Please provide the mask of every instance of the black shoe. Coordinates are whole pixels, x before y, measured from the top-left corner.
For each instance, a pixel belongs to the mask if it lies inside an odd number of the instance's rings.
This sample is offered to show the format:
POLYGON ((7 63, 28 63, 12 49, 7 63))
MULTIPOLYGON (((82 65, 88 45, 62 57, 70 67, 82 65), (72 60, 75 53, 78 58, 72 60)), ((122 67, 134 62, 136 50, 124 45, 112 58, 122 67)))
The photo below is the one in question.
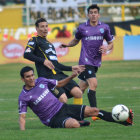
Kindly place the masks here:
POLYGON ((80 127, 87 126, 91 125, 90 124, 90 122, 86 120, 81 120, 83 121, 79 121, 80 125, 80 127))

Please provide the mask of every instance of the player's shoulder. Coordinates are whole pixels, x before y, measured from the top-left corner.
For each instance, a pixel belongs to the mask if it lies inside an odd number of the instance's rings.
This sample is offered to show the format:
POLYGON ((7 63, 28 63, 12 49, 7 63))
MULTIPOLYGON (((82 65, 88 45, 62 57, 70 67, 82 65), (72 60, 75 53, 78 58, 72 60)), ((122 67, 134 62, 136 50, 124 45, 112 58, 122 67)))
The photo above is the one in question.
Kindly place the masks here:
POLYGON ((103 26, 107 28, 110 26, 108 24, 100 21, 99 24, 101 26, 103 26))
POLYGON ((23 89, 25 88, 23 88, 19 95, 19 100, 23 100, 27 92, 27 91, 23 89))
POLYGON ((29 41, 29 42, 36 41, 36 40, 38 37, 39 36, 34 36, 30 38, 29 41))
POLYGON ((47 79, 43 77, 40 77, 36 79, 36 83, 47 80, 47 79))
POLYGON ((84 23, 81 23, 79 24, 79 28, 82 28, 86 26, 87 24, 85 21, 84 23))
POLYGON ((36 79, 36 83, 39 83, 44 81, 48 82, 57 81, 54 79, 49 79, 42 77, 38 77, 40 78, 36 79))

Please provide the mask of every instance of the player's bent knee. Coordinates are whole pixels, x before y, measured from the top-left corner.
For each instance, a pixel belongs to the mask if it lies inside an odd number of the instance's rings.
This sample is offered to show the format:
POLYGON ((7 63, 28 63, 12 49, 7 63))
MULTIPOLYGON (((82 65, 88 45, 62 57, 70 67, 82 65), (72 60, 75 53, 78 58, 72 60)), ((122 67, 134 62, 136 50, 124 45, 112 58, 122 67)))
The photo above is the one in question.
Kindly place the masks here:
POLYGON ((84 85, 79 85, 82 92, 83 94, 84 92, 88 87, 88 85, 86 84, 84 85))
POLYGON ((79 128, 80 126, 79 122, 76 120, 71 118, 67 120, 66 120, 65 124, 65 128, 79 128))
POLYGON ((78 98, 82 98, 83 93, 79 87, 75 87, 70 91, 72 92, 70 92, 73 97, 78 98))
POLYGON ((79 90, 77 94, 74 96, 77 98, 82 98, 82 94, 83 95, 81 90, 79 90))

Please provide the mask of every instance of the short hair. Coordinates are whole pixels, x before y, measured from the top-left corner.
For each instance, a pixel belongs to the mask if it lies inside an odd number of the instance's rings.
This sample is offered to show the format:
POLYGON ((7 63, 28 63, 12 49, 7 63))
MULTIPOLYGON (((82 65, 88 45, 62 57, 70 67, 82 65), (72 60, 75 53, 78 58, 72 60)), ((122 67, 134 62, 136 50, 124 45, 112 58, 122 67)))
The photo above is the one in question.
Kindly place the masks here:
POLYGON ((90 10, 91 9, 97 9, 99 13, 100 9, 97 4, 93 4, 89 6, 87 10, 88 14, 90 10))
POLYGON ((40 18, 36 20, 35 25, 37 27, 39 27, 39 23, 42 22, 46 22, 48 21, 44 18, 40 18))
POLYGON ((32 70, 34 73, 34 69, 33 68, 29 66, 26 66, 22 68, 20 72, 20 75, 23 79, 24 77, 24 73, 32 70))

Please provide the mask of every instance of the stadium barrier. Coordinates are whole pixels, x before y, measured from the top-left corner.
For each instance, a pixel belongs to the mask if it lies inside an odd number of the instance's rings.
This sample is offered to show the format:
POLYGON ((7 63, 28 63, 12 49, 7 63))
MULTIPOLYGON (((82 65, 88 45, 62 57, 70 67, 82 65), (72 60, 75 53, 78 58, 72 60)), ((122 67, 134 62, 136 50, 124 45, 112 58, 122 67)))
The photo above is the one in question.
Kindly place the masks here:
MULTIPOLYGON (((140 60, 140 49, 139 44, 140 36, 126 36, 124 37, 115 37, 114 44, 114 49, 106 54, 103 55, 103 60, 140 60)), ((23 58, 23 55, 25 47, 27 43, 27 40, 16 40, 12 41, 0 41, 0 55, 1 61, 0 59, 0 64, 13 63, 31 63, 31 62, 23 58)), ((70 48, 62 48, 64 49, 59 48, 60 44, 63 43, 67 43, 71 38, 63 38, 59 39, 52 39, 48 41, 50 41, 54 44, 58 56, 58 60, 61 62, 78 62, 79 56, 80 56, 81 44, 79 43, 76 47, 70 48)))

